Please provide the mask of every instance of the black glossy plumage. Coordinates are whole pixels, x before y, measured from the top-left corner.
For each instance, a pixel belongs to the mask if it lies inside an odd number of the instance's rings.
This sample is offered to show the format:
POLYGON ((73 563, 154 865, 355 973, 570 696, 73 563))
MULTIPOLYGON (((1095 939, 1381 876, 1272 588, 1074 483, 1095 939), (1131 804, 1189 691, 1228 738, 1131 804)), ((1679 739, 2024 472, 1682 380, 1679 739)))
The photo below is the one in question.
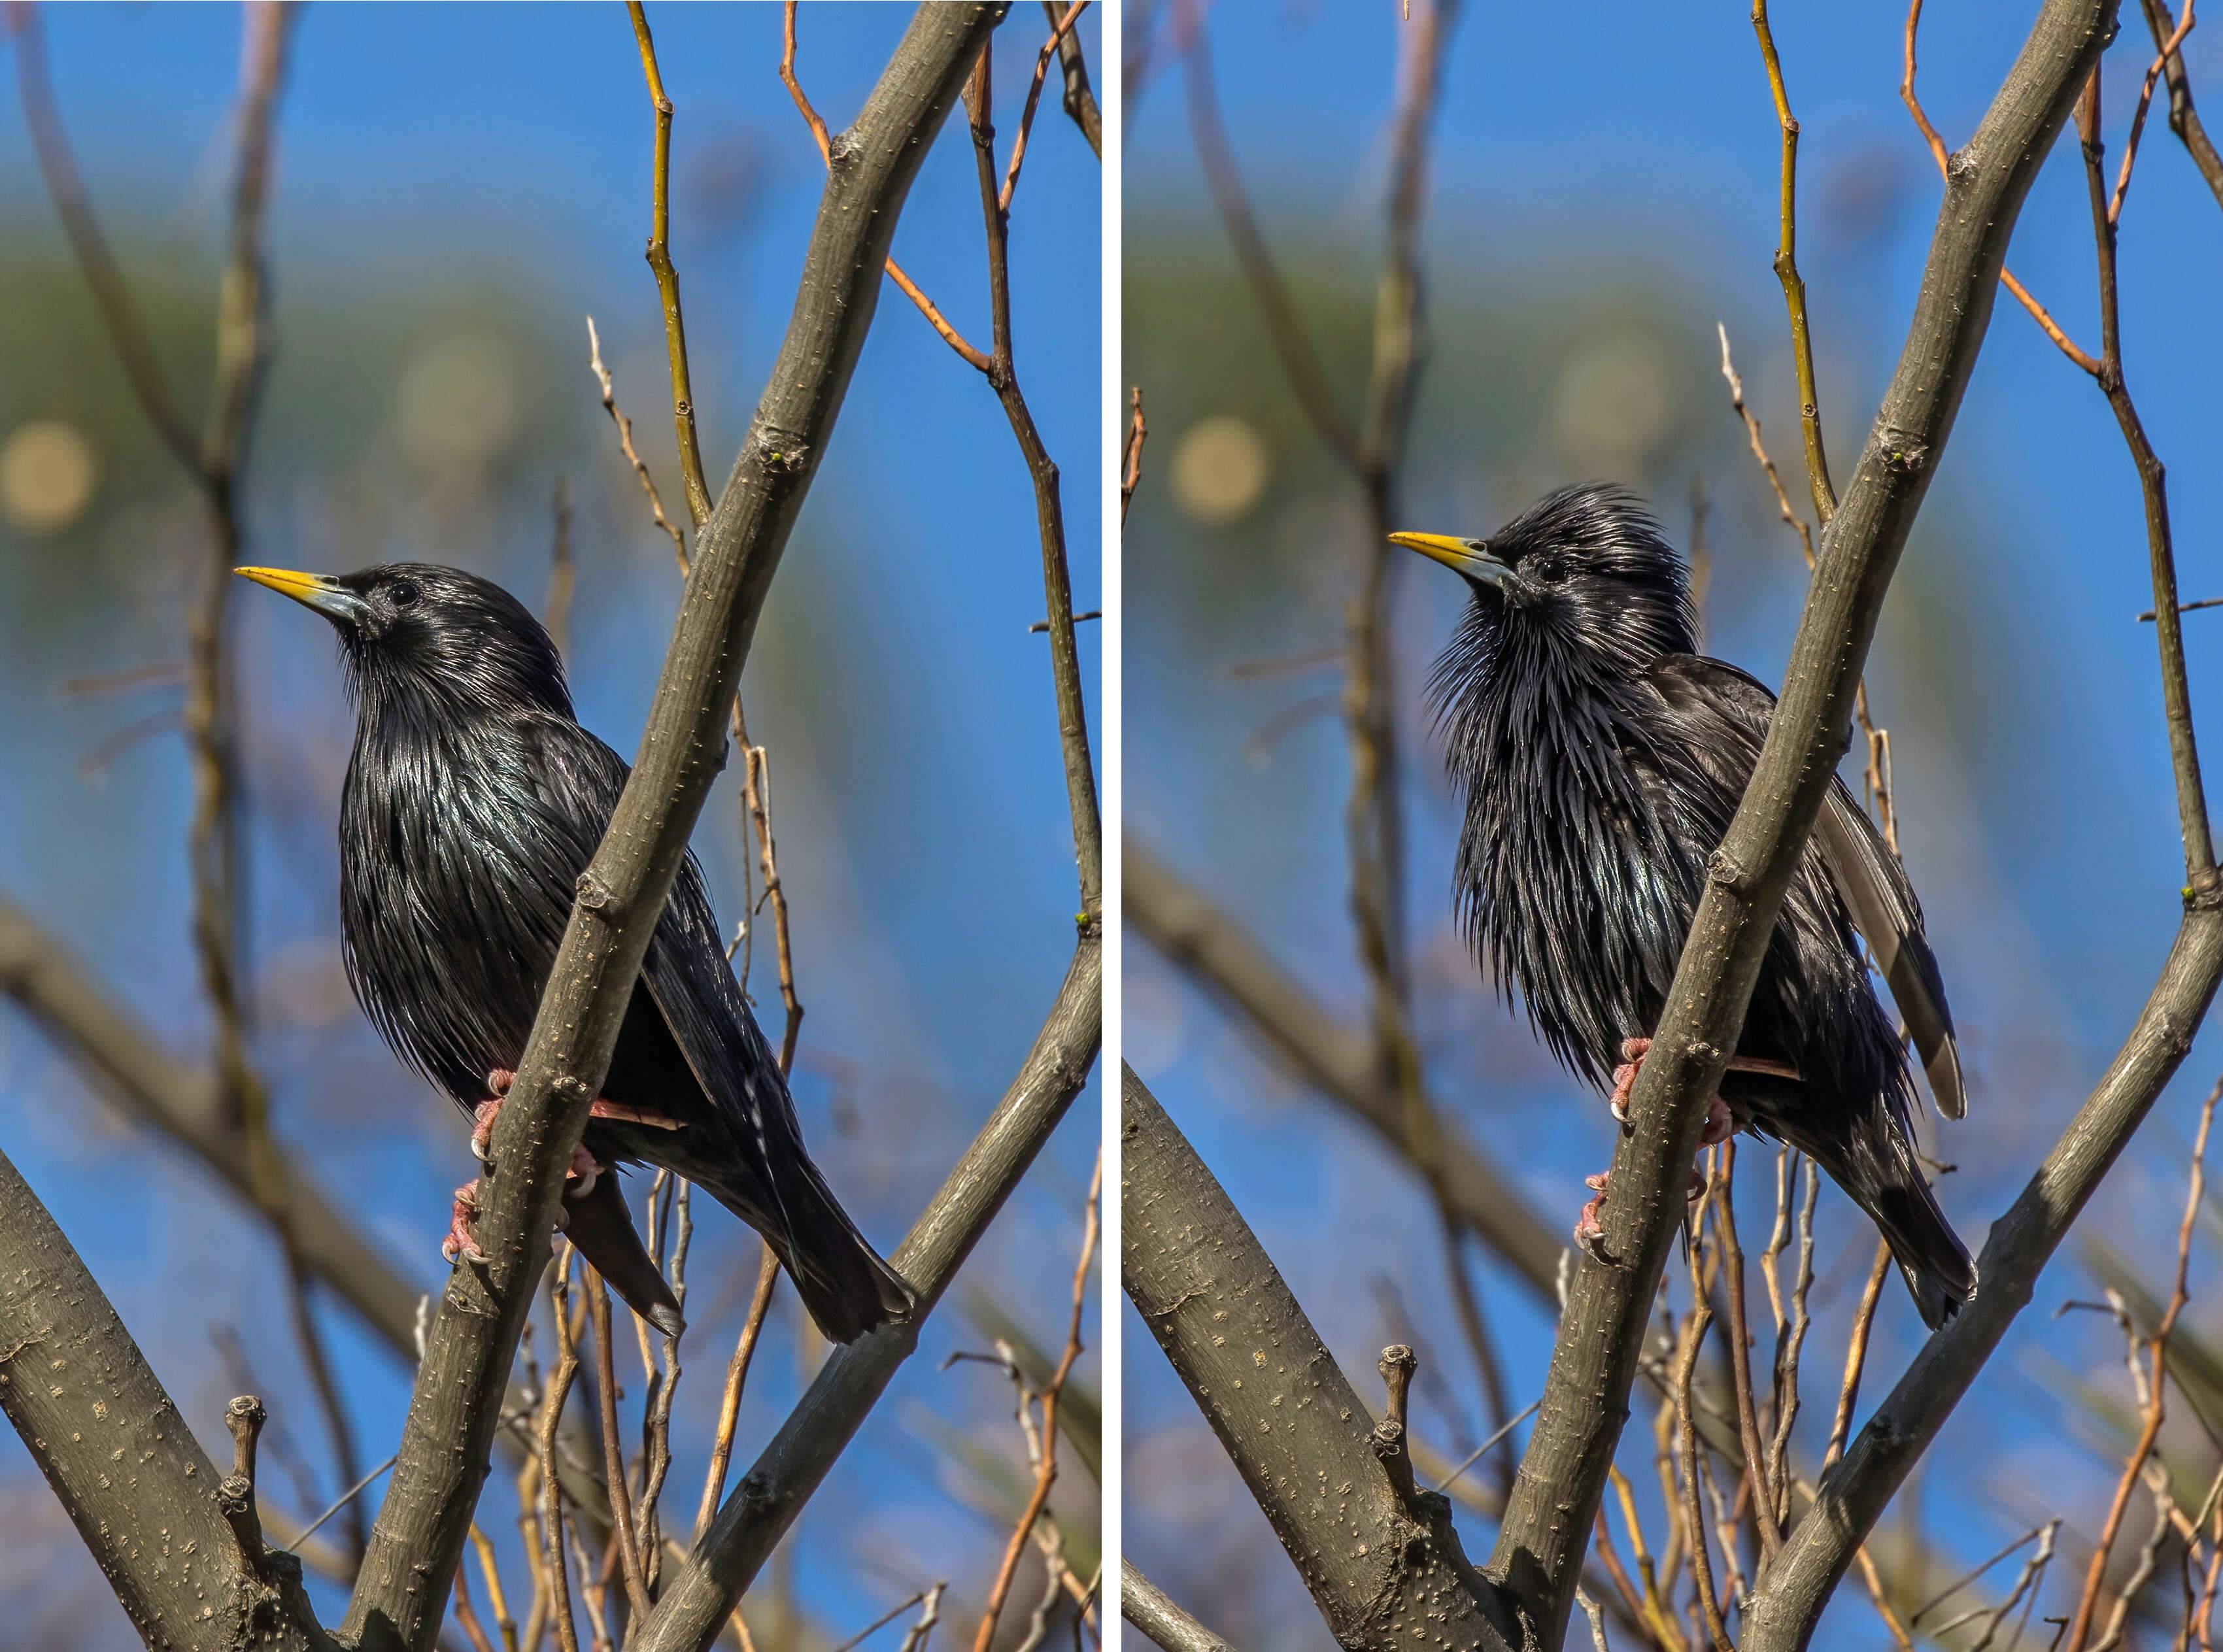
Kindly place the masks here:
MULTIPOLYGON (((1774 697, 1744 671, 1700 654, 1683 564, 1640 503, 1622 490, 1593 484, 1557 491, 1486 541, 1437 540, 1414 547, 1463 573, 1473 598, 1433 675, 1433 700, 1465 813, 1454 876, 1458 916, 1480 962, 1566 1067, 1603 1088, 1625 1038, 1653 1032, 1701 892, 1707 859, 1724 835, 1763 744, 1774 697)), ((1731 1071, 1721 1088, 1737 1122, 1806 1152, 1878 1222, 1930 1326, 1943 1324, 1974 1291, 1974 1270, 1922 1176, 1908 1121, 1914 1093, 1904 1051, 1857 952, 1855 930, 1866 936, 1920 1052, 1942 1111, 1961 1117, 1965 1101, 1942 980, 1906 875, 1848 789, 1836 782, 1786 895, 1749 1008, 1738 1054, 1792 1064, 1798 1081, 1731 1071)))
MULTIPOLYGON (((535 618, 499 586, 450 567, 401 563, 323 581, 304 600, 327 614, 338 631, 359 717, 341 805, 341 904, 349 975, 362 1008, 398 1053, 469 1109, 487 1093, 488 1071, 517 1067, 573 903, 575 883, 595 850, 629 770, 619 755, 576 722, 558 655, 535 618)), ((726 959, 699 868, 690 854, 679 872, 621 1029, 603 1092, 608 1100, 681 1121, 677 1131, 597 1117, 587 1126, 583 1145, 603 1165, 641 1161, 668 1167, 708 1190, 771 1241, 822 1332, 842 1342, 910 1311, 912 1293, 857 1232, 808 1156, 784 1081, 726 959)), ((645 1317, 671 1306, 614 1194, 570 1230, 585 1254, 645 1317)))

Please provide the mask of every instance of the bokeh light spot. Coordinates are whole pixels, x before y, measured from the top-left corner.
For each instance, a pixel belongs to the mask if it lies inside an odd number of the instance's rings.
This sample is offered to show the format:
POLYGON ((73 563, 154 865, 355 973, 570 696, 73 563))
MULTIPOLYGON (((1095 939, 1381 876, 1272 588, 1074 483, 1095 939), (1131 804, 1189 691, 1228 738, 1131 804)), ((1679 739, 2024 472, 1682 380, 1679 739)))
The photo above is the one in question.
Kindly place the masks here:
POLYGON ((44 419, 20 424, 0 447, 0 512, 17 531, 35 537, 47 537, 62 531, 81 519, 92 501, 98 481, 98 461, 90 439, 74 425, 61 420, 44 419))
POLYGON ((1209 527, 1226 527, 1249 515, 1263 498, 1271 476, 1271 456, 1265 438, 1253 425, 1232 415, 1217 415, 1202 420, 1183 434, 1176 444, 1170 470, 1170 487, 1176 506, 1190 518, 1209 527))

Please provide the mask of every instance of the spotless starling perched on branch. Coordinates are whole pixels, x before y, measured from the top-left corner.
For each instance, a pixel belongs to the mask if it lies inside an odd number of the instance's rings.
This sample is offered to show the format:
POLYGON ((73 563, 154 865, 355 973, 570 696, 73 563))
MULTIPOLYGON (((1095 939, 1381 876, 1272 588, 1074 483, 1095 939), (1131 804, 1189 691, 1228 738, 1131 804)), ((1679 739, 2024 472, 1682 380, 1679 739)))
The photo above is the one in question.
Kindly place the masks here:
MULTIPOLYGON (((236 571, 322 613, 336 628, 359 719, 340 806, 341 904, 348 974, 362 1007, 398 1053, 475 1115, 474 1148, 484 1159, 494 1116, 522 1055, 573 904, 575 884, 598 846, 629 771, 617 753, 576 723, 557 650, 528 610, 494 583, 450 567, 398 563, 335 578, 259 568, 236 571)), ((562 1223, 581 1253, 640 1316, 675 1331, 679 1310, 633 1228, 612 1167, 638 1161, 664 1166, 708 1191, 772 1246, 822 1332, 843 1343, 911 1311, 914 1294, 859 1234, 807 1154, 784 1077, 726 959, 698 864, 687 857, 652 941, 565 1190, 562 1223)), ((476 1257, 469 1185, 458 1190, 447 1254, 476 1257)))
MULTIPOLYGON (((1526 1013, 1559 1061, 1611 1094, 1618 1118, 1664 1007, 1707 872, 1757 762, 1775 702, 1768 689, 1736 667, 1698 655, 1685 567, 1647 511, 1626 491, 1590 484, 1556 491, 1486 541, 1404 532, 1390 537, 1461 575, 1471 600, 1433 677, 1433 700, 1465 812, 1455 872, 1457 912, 1482 964, 1526 1013)), ((1855 941, 1857 929, 1886 977, 1943 1114, 1959 1119, 1967 1105, 1942 981, 1906 873, 1841 780, 1830 790, 1789 887, 1704 1140, 1744 1128, 1786 1142, 1814 1159, 1878 1223, 1929 1327, 1943 1325, 1975 1291, 1975 1269, 1925 1183, 1911 1136, 1912 1086, 1903 1047, 1873 991, 1855 941)), ((1576 1231, 1585 1243, 1597 1239, 1596 1199, 1576 1231)))

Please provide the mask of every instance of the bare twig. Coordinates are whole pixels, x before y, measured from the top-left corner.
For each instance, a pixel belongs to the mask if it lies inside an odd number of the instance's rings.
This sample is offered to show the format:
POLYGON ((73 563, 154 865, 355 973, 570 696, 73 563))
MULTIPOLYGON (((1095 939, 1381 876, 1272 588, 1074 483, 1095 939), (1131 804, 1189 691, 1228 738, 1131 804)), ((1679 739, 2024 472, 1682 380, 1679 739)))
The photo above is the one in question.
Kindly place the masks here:
POLYGON ((1825 528, 1836 507, 1823 446, 1804 285, 1796 263, 1796 201, 1798 146, 1801 128, 1791 110, 1781 64, 1769 22, 1766 0, 1752 0, 1751 21, 1760 48, 1781 133, 1779 246, 1773 265, 1782 286, 1788 311, 1811 492, 1817 521, 1825 528))
POLYGON ((1135 493, 1140 483, 1142 474, 1142 457, 1147 433, 1141 387, 1137 385, 1132 387, 1130 394, 1131 414, 1123 448, 1120 477, 1121 522, 1123 528, 1135 493))
MULTIPOLYGON (((2223 207, 2223 159, 2209 139, 2195 108, 2181 51, 2163 54, 2163 72, 2170 93, 2170 123, 2219 203, 2223 207)), ((2176 27, 2164 0, 2142 0, 2152 38, 2159 48, 2174 32, 2176 27)))
POLYGON ((709 1465, 691 1541, 699 1544, 708 1530, 721 1498, 740 1408, 747 1374, 780 1272, 778 1259, 767 1242, 761 1246, 759 1270, 750 1306, 728 1366, 709 1465))
POLYGON ((1853 1321, 1843 1375, 1823 1466, 1825 1472, 1842 1456, 1848 1439, 1864 1365, 1869 1335, 1885 1280, 1892 1269, 1892 1258, 1888 1242, 1880 1239, 1853 1321))
MULTIPOLYGON (((1941 173, 1949 179, 1950 164, 1946 145, 1922 109, 1913 88, 1917 72, 1916 41, 1923 0, 1911 0, 1904 30, 1904 68, 1900 95, 1930 151, 1941 173)), ((2100 363, 2075 343, 2048 311, 2002 264, 1998 279, 2032 317, 2050 340, 2078 367, 2097 377, 2100 363)))
POLYGON ((541 1522, 545 1544, 547 1592, 562 1652, 577 1652, 576 1630, 573 1616, 566 1560, 562 1491, 557 1467, 557 1438, 564 1407, 579 1366, 572 1329, 569 1284, 575 1251, 567 1241, 561 1245, 551 1272, 550 1292, 557 1338, 557 1360, 541 1403, 538 1430, 539 1482, 544 1500, 541 1522))
MULTIPOLYGON (((1062 105, 1100 161, 1102 152, 1101 115, 1091 85, 1078 32, 1067 28, 1058 43, 1064 82, 1062 105)), ((1059 23, 1062 9, 1056 0, 1042 0, 1046 17, 1054 28, 1059 23)))
POLYGON ((634 1528, 633 1510, 624 1461, 622 1441, 618 1429, 615 1364, 608 1294, 600 1274, 589 1266, 583 1272, 590 1324, 595 1344, 595 1396, 599 1407, 606 1482, 609 1489, 614 1516, 614 1536, 630 1606, 637 1617, 645 1617, 651 1605, 634 1528))
POLYGON ((1061 1359, 1039 1398, 1042 1413, 1040 1459, 1033 1489, 1011 1535, 975 1636, 974 1652, 988 1652, 1028 1537, 1044 1512, 1057 1473, 1057 1408, 1072 1369, 1082 1349, 1081 1328, 1099 1232, 1099 1205, 1102 1185, 1102 1156, 1100 1148, 1086 1203, 1082 1241, 1073 1279, 1068 1331, 1061 1359))
POLYGON ((656 277, 662 305, 672 385, 676 440, 684 491, 693 524, 698 530, 711 514, 712 502, 702 463, 686 346, 678 279, 669 249, 669 176, 673 105, 664 91, 650 28, 640 0, 627 0, 655 118, 651 231, 645 254, 656 277))
POLYGON ((598 332, 591 314, 585 318, 590 342, 590 367, 599 385, 601 404, 616 425, 622 452, 641 483, 657 526, 671 539, 679 571, 684 578, 690 570, 690 559, 682 530, 668 518, 649 468, 638 454, 633 443, 631 421, 620 409, 614 396, 614 379, 601 360, 598 332))
MULTIPOLYGON (((822 158, 831 169, 831 151, 828 130, 802 88, 795 72, 797 0, 784 0, 783 55, 779 69, 780 79, 811 130, 822 158)), ((990 370, 990 359, 963 338, 924 292, 889 255, 883 263, 886 273, 918 309, 938 334, 970 364, 985 374, 990 370)))

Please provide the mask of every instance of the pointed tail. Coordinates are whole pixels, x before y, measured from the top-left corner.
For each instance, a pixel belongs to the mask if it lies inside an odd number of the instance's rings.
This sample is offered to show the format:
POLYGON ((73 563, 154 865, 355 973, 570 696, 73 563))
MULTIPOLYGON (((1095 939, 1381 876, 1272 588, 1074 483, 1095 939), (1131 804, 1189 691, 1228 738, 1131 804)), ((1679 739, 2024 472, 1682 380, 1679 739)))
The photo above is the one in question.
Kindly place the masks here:
POLYGON ((1939 1329, 1975 1294, 1978 1280, 1974 1261, 1943 1215, 1912 1151, 1906 1126, 1888 1104, 1879 1103, 1857 1123, 1842 1165, 1823 1161, 1825 1168, 1870 1215, 1883 1234, 1927 1328, 1939 1329))
POLYGON ((830 1341, 847 1344, 886 1323, 909 1319, 916 1306, 916 1294, 859 1232, 809 1159, 799 1153, 783 1167, 777 1194, 779 1221, 746 1195, 710 1180, 697 1180, 739 1216, 762 1233, 781 1260, 817 1328, 830 1341))

